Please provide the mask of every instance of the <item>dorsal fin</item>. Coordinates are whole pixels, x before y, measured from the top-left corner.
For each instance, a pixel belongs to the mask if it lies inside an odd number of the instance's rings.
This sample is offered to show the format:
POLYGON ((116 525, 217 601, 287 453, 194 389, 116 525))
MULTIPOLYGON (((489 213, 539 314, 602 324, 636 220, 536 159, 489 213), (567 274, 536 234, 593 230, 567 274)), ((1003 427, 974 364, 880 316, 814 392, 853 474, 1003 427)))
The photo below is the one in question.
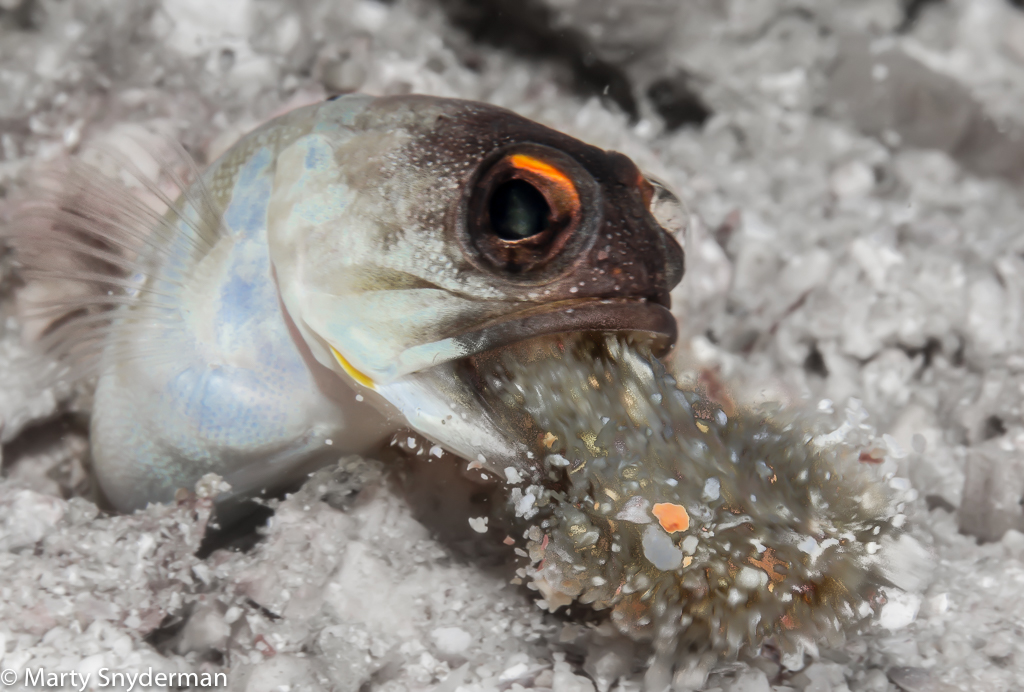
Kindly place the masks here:
POLYGON ((203 181, 192 158, 176 143, 162 140, 165 155, 142 148, 152 159, 146 162, 147 174, 133 160, 109 146, 88 151, 81 159, 66 159, 40 173, 17 208, 7 233, 25 284, 17 295, 26 337, 37 344, 38 354, 59 365, 49 367, 44 379, 75 381, 95 374, 101 352, 113 354, 118 345, 133 340, 127 309, 132 306, 156 307, 146 315, 166 315, 166 319, 177 319, 174 297, 184 280, 179 271, 208 253, 223 232, 221 222, 222 208, 203 181))

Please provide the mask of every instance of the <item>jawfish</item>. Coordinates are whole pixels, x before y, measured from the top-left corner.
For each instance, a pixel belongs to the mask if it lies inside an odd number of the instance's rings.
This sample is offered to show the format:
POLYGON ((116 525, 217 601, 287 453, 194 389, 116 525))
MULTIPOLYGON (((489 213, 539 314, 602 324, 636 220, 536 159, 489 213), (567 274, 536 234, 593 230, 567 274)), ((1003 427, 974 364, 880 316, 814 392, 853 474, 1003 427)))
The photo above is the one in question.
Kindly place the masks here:
MULTIPOLYGON (((669 292, 683 275, 683 249, 651 211, 671 195, 623 155, 590 146, 500 108, 473 102, 418 96, 384 97, 349 95, 289 112, 253 131, 192 180, 159 212, 87 168, 72 165, 45 199, 27 206, 12 239, 27 278, 59 283, 41 306, 53 320, 40 343, 66 365, 62 377, 96 377, 91 435, 93 469, 107 501, 122 512, 169 500, 211 471, 226 479, 236 500, 291 479, 343 453, 369 453, 402 427, 410 427, 452 452, 500 473, 506 466, 530 473, 543 451, 530 426, 520 429, 491 414, 465 364, 511 344, 538 336, 582 332, 614 332, 641 336, 657 352, 672 346, 677 326, 669 308, 669 292)), ((151 183, 150 196, 165 195, 151 183)))

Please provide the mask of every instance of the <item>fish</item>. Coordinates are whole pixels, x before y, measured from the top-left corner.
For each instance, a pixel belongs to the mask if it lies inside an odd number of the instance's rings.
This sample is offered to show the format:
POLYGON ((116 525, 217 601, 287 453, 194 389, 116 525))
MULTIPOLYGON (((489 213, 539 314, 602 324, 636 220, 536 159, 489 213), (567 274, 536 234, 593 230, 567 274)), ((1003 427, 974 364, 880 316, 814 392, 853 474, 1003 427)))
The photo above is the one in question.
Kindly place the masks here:
POLYGON ((657 353, 666 353, 677 337, 669 293, 684 275, 684 252, 666 209, 678 210, 678 199, 623 154, 596 148, 504 109, 478 102, 413 95, 378 97, 353 94, 302 107, 271 120, 241 139, 202 172, 180 147, 176 161, 160 163, 179 194, 173 195, 126 159, 116 161, 159 206, 157 210, 116 180, 82 163, 69 163, 19 213, 10 236, 25 281, 51 287, 36 291, 34 309, 49 320, 37 343, 64 382, 95 381, 90 432, 92 467, 103 495, 114 509, 125 512, 174 498, 209 473, 220 475, 231 488, 221 499, 238 502, 291 481, 343 454, 369 454, 402 429, 411 428, 453 453, 500 474, 508 466, 535 475, 544 446, 532 427, 511 425, 487 405, 473 359, 525 340, 561 333, 612 332, 644 340, 657 353))

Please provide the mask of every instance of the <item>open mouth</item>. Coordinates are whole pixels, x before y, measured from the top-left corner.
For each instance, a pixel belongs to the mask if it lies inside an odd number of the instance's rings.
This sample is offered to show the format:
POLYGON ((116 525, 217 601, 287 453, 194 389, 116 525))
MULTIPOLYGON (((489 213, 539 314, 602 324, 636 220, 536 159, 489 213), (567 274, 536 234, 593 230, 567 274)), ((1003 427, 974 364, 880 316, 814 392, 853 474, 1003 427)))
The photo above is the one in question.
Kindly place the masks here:
POLYGON ((658 357, 670 349, 676 338, 676 320, 666 307, 655 302, 633 299, 579 299, 532 307, 482 324, 455 338, 463 355, 376 387, 378 391, 404 416, 413 428, 465 459, 475 460, 499 474, 509 465, 532 476, 536 463, 546 452, 544 432, 500 384, 508 373, 503 363, 507 357, 527 363, 538 357, 556 357, 557 351, 576 343, 601 342, 604 335, 615 333, 642 344, 658 357))
MULTIPOLYGON (((557 358, 568 349, 585 349, 602 344, 608 335, 615 334, 659 357, 668 352, 676 337, 676 321, 667 308, 656 303, 624 300, 612 301, 581 300, 560 303, 543 310, 520 313, 470 333, 470 354, 448 364, 445 371, 457 389, 469 394, 462 397, 492 429, 501 430, 517 449, 529 451, 527 459, 540 459, 546 454, 549 438, 513 393, 518 386, 529 386, 528 382, 514 384, 509 380, 508 359, 521 363, 531 363, 538 359, 557 358)), ((513 466, 524 466, 524 458, 510 460, 513 466)), ((532 464, 526 461, 524 470, 529 471, 532 464)))
POLYGON ((650 341, 652 352, 659 358, 669 351, 677 336, 677 325, 674 317, 665 306, 642 299, 581 299, 562 301, 524 310, 483 325, 457 337, 471 355, 478 354, 536 337, 562 333, 591 332, 618 332, 639 334, 650 341))

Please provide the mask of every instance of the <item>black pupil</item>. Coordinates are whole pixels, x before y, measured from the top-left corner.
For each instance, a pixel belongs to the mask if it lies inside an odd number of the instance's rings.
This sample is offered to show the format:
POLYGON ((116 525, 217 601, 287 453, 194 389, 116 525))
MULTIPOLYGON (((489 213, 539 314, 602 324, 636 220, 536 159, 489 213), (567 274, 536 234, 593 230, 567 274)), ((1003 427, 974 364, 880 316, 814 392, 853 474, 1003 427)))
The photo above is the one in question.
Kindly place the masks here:
POLYGON ((544 196, 533 186, 526 181, 515 179, 502 184, 494 191, 490 203, 490 214, 491 228, 501 239, 513 241, 525 239, 541 233, 548 228, 551 210, 544 196))

